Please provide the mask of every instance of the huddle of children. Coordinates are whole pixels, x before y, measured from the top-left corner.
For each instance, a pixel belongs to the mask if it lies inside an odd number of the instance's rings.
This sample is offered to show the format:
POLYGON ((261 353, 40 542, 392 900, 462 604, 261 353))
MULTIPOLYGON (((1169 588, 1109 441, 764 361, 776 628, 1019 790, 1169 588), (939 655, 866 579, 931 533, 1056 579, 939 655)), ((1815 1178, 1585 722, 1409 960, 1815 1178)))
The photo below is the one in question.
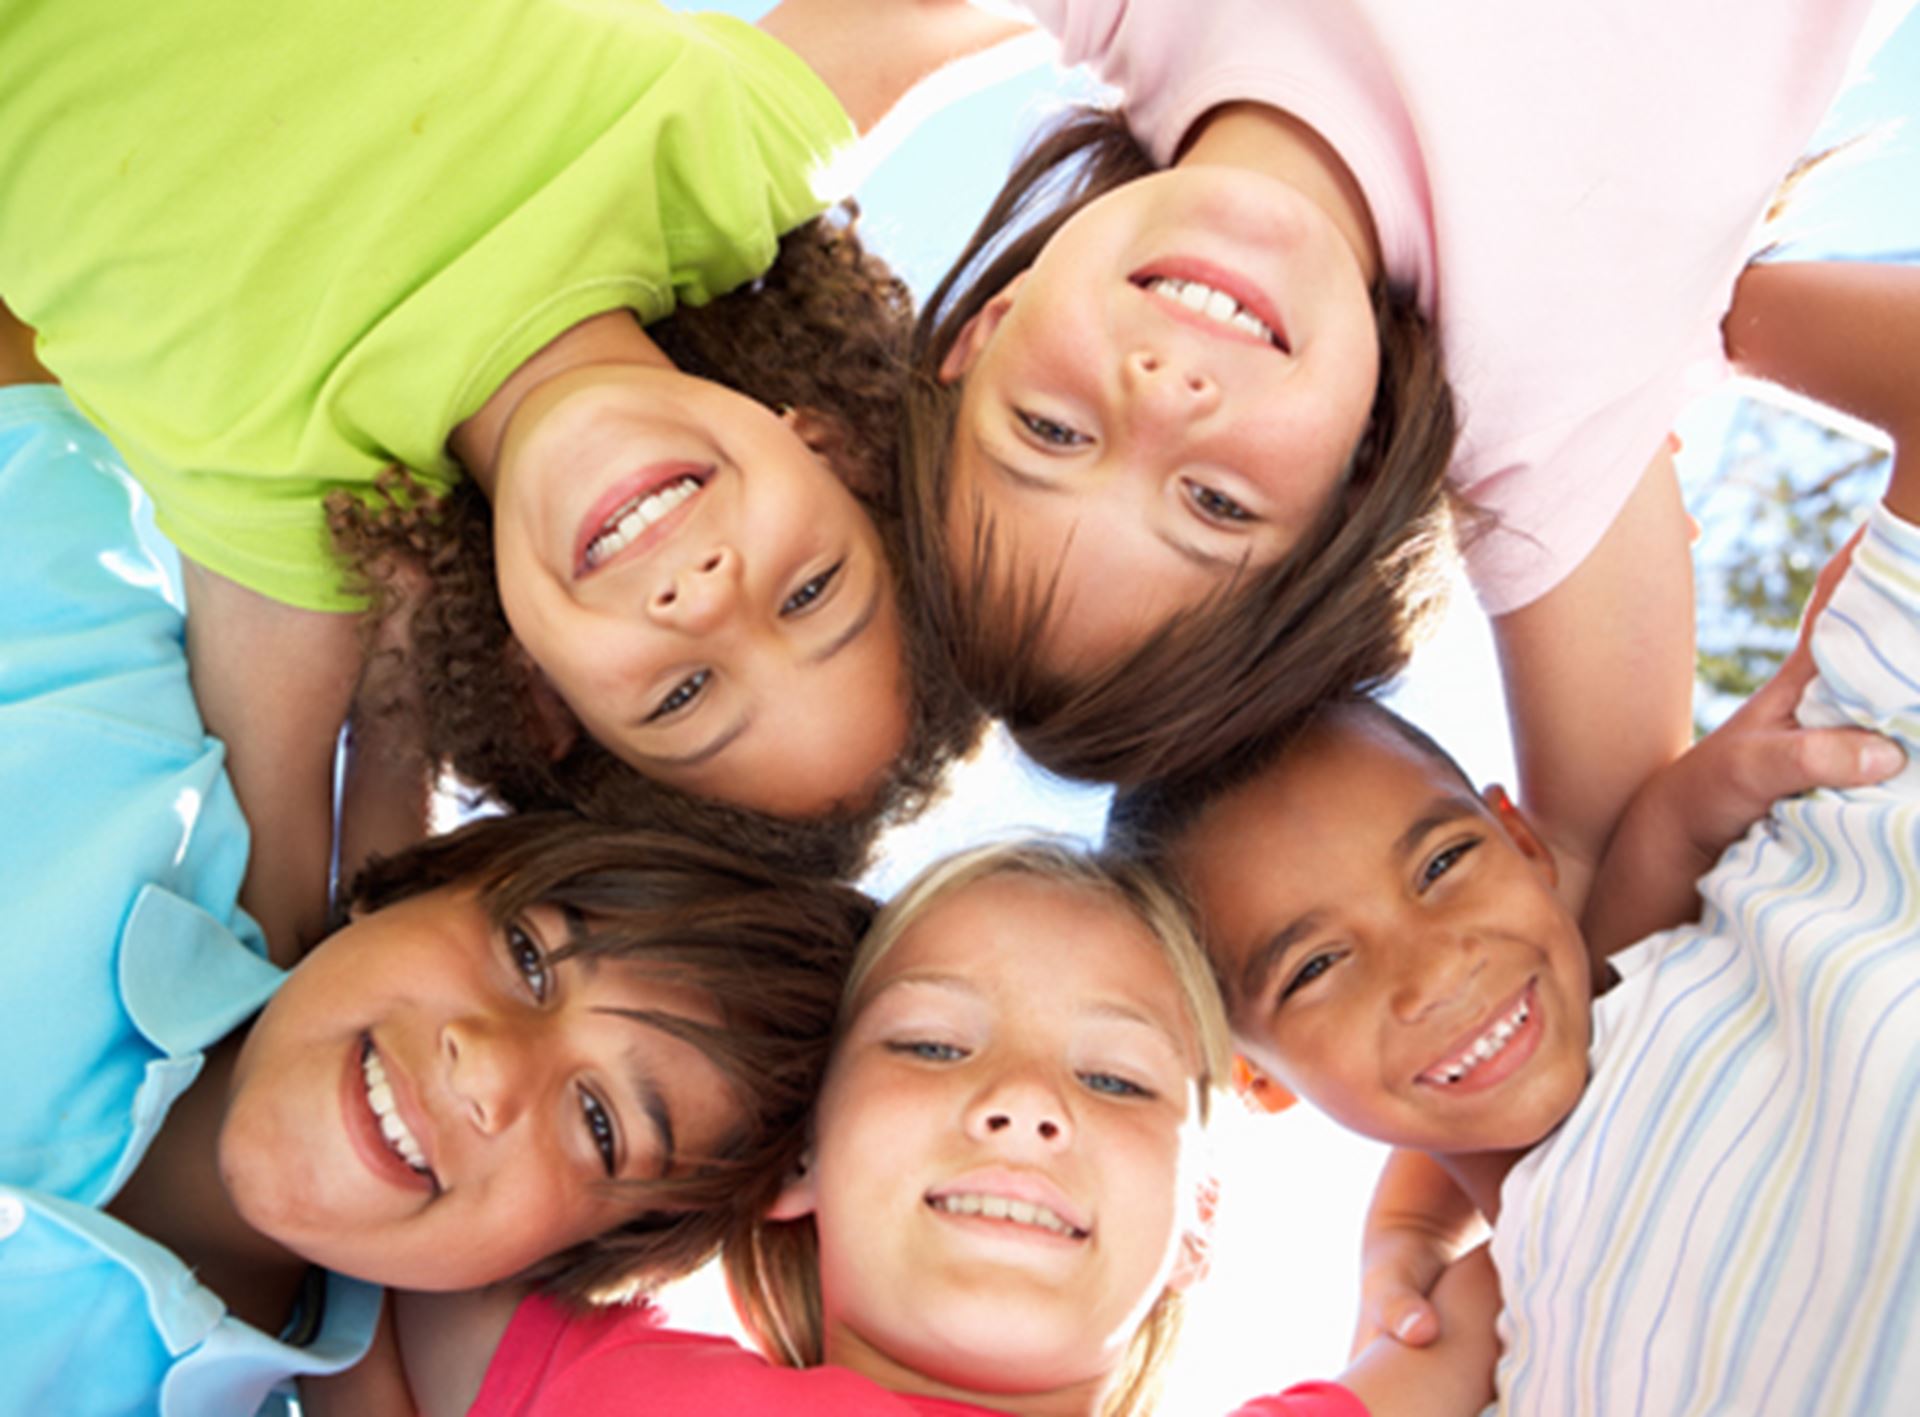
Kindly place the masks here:
POLYGON ((0 106, 23 137, 0 156, 1 356, 0 410, 0 794, 8 827, 15 1101, 0 1120, 0 1308, 0 1411, 251 1412, 294 1375, 311 1411, 1144 1413, 1205 1254, 1211 1185, 1200 1134, 1233 1050, 1345 1124, 1403 1148, 1382 1185, 1382 1285, 1405 1313, 1433 1303, 1430 1343, 1375 1339, 1338 1380, 1251 1401, 1252 1414, 1477 1412, 1494 1395, 1516 1411, 1891 1411, 1914 1385, 1916 993, 1911 776, 1862 730, 1911 738, 1920 498, 1908 457, 1800 657, 1757 711, 1683 755, 1691 666, 1685 528, 1662 439, 1702 356, 1825 398, 1909 445, 1920 284, 1888 268, 1743 267, 1758 219, 1869 35, 1904 3, 1575 7, 1035 0, 1034 16, 1122 93, 1119 112, 1069 114, 1038 140, 909 335, 905 292, 813 192, 813 175, 928 73, 1020 30, 959 0, 783 0, 757 27, 632 1, 278 9, 204 0, 140 12, 79 0, 0 19, 0 106), (915 808, 989 713, 1048 767, 1121 786, 1111 854, 983 847, 934 866, 880 910, 847 885, 879 826, 915 808), (1502 646, 1526 812, 1474 787, 1436 744, 1367 697, 1404 667, 1451 520, 1502 646), (651 1306, 593 1302, 674 1277, 719 1253, 758 1351, 664 1328, 651 1306), (425 840, 425 783, 449 766, 511 813, 425 840), (1496 1221, 1491 1257, 1439 1243, 1470 1207, 1496 1221), (124 462, 182 560, 141 544, 124 462))

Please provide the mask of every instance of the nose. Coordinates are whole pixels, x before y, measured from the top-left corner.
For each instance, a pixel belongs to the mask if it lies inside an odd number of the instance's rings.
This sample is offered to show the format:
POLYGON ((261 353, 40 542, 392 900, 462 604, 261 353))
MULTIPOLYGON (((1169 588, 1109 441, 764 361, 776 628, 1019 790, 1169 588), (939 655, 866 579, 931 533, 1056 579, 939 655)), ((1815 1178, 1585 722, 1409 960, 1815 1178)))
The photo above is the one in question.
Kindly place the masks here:
POLYGON ((441 1028, 439 1043, 445 1082, 457 1105, 478 1131, 487 1136, 499 1135, 513 1124, 527 1100, 538 1092, 534 1071, 540 1052, 523 1028, 516 1028, 510 1021, 469 1016, 447 1021, 441 1028))
POLYGON ((1033 1068, 1019 1067, 1006 1070, 981 1091, 968 1108, 964 1126, 972 1139, 1016 1150, 1059 1151, 1072 1142, 1072 1119, 1058 1089, 1033 1068))
POLYGON ((737 601, 743 565, 739 552, 725 545, 707 549, 675 569, 669 578, 652 592, 648 609, 655 619, 696 634, 714 629, 724 621, 737 601))
POLYGON ((1220 407, 1221 391, 1213 378, 1191 360, 1179 358, 1175 353, 1141 345, 1128 354, 1123 363, 1123 381, 1130 397, 1131 429, 1137 438, 1164 439, 1179 435, 1220 407))
POLYGON ((1421 932, 1420 938, 1406 942, 1402 952, 1406 962, 1392 995, 1394 1017, 1405 1024, 1418 1022, 1470 992, 1486 960, 1477 933, 1437 928, 1421 932))

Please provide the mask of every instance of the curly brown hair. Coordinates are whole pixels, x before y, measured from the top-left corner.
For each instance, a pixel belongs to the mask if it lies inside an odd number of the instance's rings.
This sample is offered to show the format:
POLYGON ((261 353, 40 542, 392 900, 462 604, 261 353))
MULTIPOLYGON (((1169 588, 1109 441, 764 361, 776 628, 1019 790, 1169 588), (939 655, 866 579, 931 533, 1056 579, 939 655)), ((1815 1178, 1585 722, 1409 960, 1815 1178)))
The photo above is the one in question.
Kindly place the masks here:
POLYGON ((635 1219, 533 1266, 522 1278, 581 1299, 619 1285, 660 1284, 695 1269, 715 1253, 723 1237, 768 1206, 804 1148, 807 1115, 825 1066, 846 972, 874 913, 873 901, 850 887, 784 873, 735 853, 666 834, 611 827, 559 812, 521 814, 479 822, 370 864, 355 881, 349 904, 373 912, 441 887, 474 887, 491 922, 500 927, 542 904, 579 923, 571 942, 548 956, 555 963, 574 957, 646 969, 711 996, 724 1023, 716 1028, 663 1012, 635 1016, 699 1048, 727 1080, 742 1114, 717 1151, 663 1181, 609 1182, 647 1207, 635 1219))
MULTIPOLYGON (((912 714, 908 744, 879 793, 865 805, 808 820, 787 819, 699 797, 644 777, 584 733, 556 760, 535 704, 533 669, 512 635, 498 600, 490 503, 470 478, 438 497, 423 494, 397 469, 371 504, 337 493, 328 506, 336 552, 372 602, 370 624, 404 618, 406 650, 385 653, 383 711, 412 714, 426 755, 516 811, 567 806, 604 821, 653 827, 732 847, 799 871, 850 877, 863 866, 879 828, 918 812, 936 789, 946 765, 974 743, 983 720, 958 684, 935 632, 909 596, 900 596, 912 714)), ((763 403, 809 409, 827 424, 828 457, 876 522, 897 588, 906 589, 902 519, 890 499, 911 302, 905 286, 859 242, 851 203, 784 236, 774 265, 757 281, 701 308, 685 307, 647 331, 682 371, 727 385, 763 403)))
POLYGON ((961 381, 943 382, 938 371, 969 321, 1038 255, 1065 221, 1101 195, 1158 170, 1115 111, 1082 107, 1063 116, 1029 146, 952 269, 927 302, 915 330, 902 441, 902 490, 918 599, 946 642, 961 679, 985 710, 1004 719, 1018 744, 1043 767, 1068 777, 1125 784, 1196 773, 1254 740, 1281 735, 1328 696, 1384 684, 1404 668, 1418 629, 1441 603, 1438 551, 1446 542, 1449 505, 1443 478, 1454 444, 1456 419, 1435 336, 1409 293, 1380 282, 1372 292, 1382 368, 1367 426, 1337 487, 1314 524, 1278 563, 1243 574, 1198 605, 1172 616, 1120 659, 1078 676, 1049 672, 1038 661, 1053 585, 1004 565, 990 524, 973 525, 971 564, 958 576, 948 561, 950 505, 949 460, 961 395, 961 381))

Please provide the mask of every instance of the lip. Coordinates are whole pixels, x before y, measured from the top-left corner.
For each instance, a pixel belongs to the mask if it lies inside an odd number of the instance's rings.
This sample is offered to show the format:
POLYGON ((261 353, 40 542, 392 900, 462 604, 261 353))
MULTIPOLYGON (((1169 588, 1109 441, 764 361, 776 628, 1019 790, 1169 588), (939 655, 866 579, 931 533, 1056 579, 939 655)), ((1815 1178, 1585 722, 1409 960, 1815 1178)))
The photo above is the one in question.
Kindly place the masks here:
POLYGON ((691 474, 700 479, 703 494, 716 472, 712 464, 679 459, 653 463, 615 481, 593 502, 577 526, 573 552, 573 575, 576 580, 601 571, 657 544, 682 522, 700 494, 688 499, 614 556, 589 569, 586 562, 587 548, 604 532, 607 519, 623 505, 691 474))
POLYGON ((1474 1094, 1497 1086, 1523 1068, 1537 1050, 1544 1037, 1544 1021, 1534 981, 1530 978, 1524 987, 1484 1013, 1476 1026, 1463 1032, 1414 1077, 1416 1084, 1452 1095, 1474 1094), (1445 1083, 1429 1076, 1459 1056, 1502 1018, 1514 1011, 1524 998, 1527 1006, 1528 1019, 1512 1035, 1499 1053, 1475 1067, 1456 1083, 1445 1083))
POLYGON ((1157 259, 1131 274, 1128 281, 1154 300, 1156 307, 1185 324, 1227 339, 1260 348, 1291 355, 1294 343, 1270 296, 1242 274, 1200 258, 1181 255, 1157 259), (1158 277, 1202 283, 1228 293, 1272 330, 1276 341, 1272 344, 1194 311, 1175 301, 1146 290, 1145 283, 1158 277))
POLYGON ((363 1062, 364 1050, 374 1046, 369 1036, 362 1034, 349 1046, 341 1087, 341 1103, 346 1129, 356 1152, 374 1175, 401 1189, 432 1194, 441 1189, 432 1171, 433 1158, 427 1129, 412 1094, 410 1080, 398 1071, 390 1055, 376 1048, 395 1096, 396 1108, 426 1155, 429 1175, 414 1170, 388 1144, 366 1096, 363 1062))
POLYGON ((930 1211, 942 1220, 973 1228, 992 1227, 995 1231, 1062 1245, 1076 1245, 1091 1237, 1094 1219, 1070 1199, 1059 1186, 1040 1173, 996 1167, 971 1170, 928 1190, 924 1198, 930 1211), (1044 1206, 1081 1234, 1067 1237, 1034 1226, 1010 1225, 1001 1219, 955 1214, 932 1207, 931 1202, 951 1195, 972 1193, 1044 1206))

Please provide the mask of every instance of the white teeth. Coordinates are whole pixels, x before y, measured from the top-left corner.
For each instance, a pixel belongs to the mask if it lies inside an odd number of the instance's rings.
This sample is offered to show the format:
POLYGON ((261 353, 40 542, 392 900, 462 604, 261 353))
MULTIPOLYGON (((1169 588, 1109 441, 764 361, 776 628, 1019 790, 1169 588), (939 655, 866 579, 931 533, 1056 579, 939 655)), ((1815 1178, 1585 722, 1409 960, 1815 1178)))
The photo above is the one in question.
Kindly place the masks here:
POLYGON ((362 1066, 368 1101, 384 1137, 395 1152, 411 1167, 424 1173, 427 1169, 423 1150, 395 1108, 393 1094, 379 1056, 370 1046, 364 1053, 362 1066))
POLYGON ((1144 282, 1144 288, 1164 296, 1215 321, 1251 334, 1269 343, 1277 343, 1272 329, 1228 293, 1200 282, 1164 277, 1156 277, 1144 282))
POLYGON ((1083 1233, 1063 1220, 1059 1215, 1044 1205, 993 1195, 970 1193, 956 1193, 934 1198, 929 1202, 937 1209, 957 1215, 976 1215, 1038 1228, 1069 1237, 1081 1237, 1083 1233))
POLYGON ((591 569, 626 547, 648 528, 698 492, 702 484, 697 477, 687 475, 664 487, 617 510, 615 516, 608 519, 613 527, 589 543, 585 558, 587 568, 591 569))
POLYGON ((1496 1022, 1485 1033, 1453 1060, 1432 1070, 1427 1074, 1448 1085, 1458 1082, 1482 1063, 1497 1055, 1530 1017, 1524 996, 1514 1010, 1496 1022))

